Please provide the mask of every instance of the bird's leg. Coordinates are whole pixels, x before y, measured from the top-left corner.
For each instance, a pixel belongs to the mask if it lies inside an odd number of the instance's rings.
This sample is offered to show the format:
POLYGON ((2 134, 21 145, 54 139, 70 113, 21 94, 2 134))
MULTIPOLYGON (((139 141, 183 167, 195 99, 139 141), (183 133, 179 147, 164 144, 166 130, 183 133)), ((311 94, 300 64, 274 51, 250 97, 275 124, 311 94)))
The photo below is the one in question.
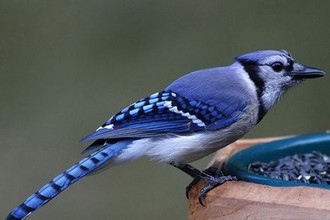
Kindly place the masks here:
POLYGON ((205 179, 206 175, 205 174, 194 167, 188 164, 177 163, 173 162, 174 163, 170 163, 170 164, 186 173, 192 177, 193 179, 193 180, 186 188, 186 197, 189 198, 189 193, 192 187, 198 183, 202 178, 203 176, 205 179))
POLYGON ((170 164, 186 173, 195 179, 186 187, 186 193, 187 199, 189 196, 189 192, 193 186, 197 184, 199 181, 203 179, 207 181, 206 185, 202 187, 198 194, 199 201, 201 205, 205 206, 204 204, 204 200, 207 193, 211 190, 217 186, 222 184, 227 181, 236 180, 237 180, 236 177, 230 175, 226 176, 223 174, 221 170, 215 167, 210 167, 203 171, 200 171, 194 167, 188 164, 187 164, 172 162, 170 164))

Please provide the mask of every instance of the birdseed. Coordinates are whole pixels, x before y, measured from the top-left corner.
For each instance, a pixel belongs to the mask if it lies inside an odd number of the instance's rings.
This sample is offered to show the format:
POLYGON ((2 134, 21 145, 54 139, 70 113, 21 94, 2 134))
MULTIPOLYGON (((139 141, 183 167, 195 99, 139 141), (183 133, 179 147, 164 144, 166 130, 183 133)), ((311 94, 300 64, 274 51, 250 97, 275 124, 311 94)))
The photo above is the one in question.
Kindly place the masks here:
POLYGON ((326 155, 316 151, 310 153, 300 154, 295 154, 291 156, 287 156, 279 159, 275 161, 266 162, 255 162, 248 165, 248 170, 254 173, 267 177, 289 181, 293 181, 306 183, 317 184, 330 184, 330 158, 326 155))

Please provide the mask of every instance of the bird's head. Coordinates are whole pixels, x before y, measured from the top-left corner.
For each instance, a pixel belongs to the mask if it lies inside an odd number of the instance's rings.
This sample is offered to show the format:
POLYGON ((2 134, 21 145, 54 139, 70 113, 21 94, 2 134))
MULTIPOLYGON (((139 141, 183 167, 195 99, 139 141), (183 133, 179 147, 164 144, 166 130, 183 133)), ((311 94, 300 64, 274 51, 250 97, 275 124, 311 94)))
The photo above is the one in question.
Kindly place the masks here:
POLYGON ((290 53, 283 50, 279 51, 273 50, 266 50, 262 51, 257 51, 236 57, 236 60, 242 65, 252 81, 255 83, 259 99, 261 100, 267 112, 271 107, 283 94, 287 89, 297 84, 305 79, 315 78, 324 76, 325 72, 319 69, 306 66, 295 61, 290 53))

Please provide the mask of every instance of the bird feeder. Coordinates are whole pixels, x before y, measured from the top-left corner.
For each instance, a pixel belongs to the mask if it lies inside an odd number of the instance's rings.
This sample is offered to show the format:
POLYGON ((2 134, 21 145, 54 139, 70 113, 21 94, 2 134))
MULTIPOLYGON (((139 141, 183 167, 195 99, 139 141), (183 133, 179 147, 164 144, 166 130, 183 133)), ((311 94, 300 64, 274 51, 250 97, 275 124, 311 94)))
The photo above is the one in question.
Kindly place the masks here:
POLYGON ((189 220, 206 219, 295 219, 300 219, 304 220, 315 219, 330 219, 330 185, 326 184, 312 184, 301 182, 296 182, 266 177, 259 174, 254 173, 249 170, 249 165, 255 162, 268 162, 277 160, 286 156, 311 152, 316 151, 330 156, 330 133, 317 134, 293 137, 270 138, 243 140, 238 141, 219 151, 209 165, 221 167, 225 173, 237 176, 238 181, 231 181, 223 184, 210 191, 206 196, 205 207, 198 203, 198 191, 205 183, 201 182, 194 187, 190 193, 189 206, 189 220))

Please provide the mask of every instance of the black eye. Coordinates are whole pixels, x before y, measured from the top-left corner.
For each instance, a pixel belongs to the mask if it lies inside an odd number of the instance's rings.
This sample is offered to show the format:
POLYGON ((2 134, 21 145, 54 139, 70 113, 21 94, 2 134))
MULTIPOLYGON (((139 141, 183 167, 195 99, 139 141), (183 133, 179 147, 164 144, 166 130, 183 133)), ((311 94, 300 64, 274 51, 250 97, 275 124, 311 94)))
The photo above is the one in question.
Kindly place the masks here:
POLYGON ((271 64, 272 69, 276 72, 279 72, 283 70, 284 69, 284 65, 280 62, 275 62, 271 64))

